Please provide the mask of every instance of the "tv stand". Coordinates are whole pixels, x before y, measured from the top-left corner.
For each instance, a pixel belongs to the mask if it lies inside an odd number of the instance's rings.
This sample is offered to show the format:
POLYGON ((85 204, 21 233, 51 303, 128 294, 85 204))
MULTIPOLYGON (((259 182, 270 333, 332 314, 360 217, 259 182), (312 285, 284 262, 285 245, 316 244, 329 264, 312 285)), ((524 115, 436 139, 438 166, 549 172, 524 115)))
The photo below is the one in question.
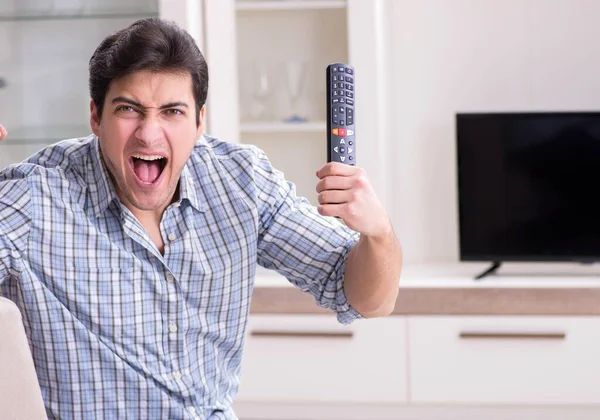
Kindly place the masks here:
POLYGON ((476 280, 482 279, 482 278, 495 273, 502 264, 502 262, 498 261, 492 261, 492 266, 487 269, 483 272, 475 277, 476 280))

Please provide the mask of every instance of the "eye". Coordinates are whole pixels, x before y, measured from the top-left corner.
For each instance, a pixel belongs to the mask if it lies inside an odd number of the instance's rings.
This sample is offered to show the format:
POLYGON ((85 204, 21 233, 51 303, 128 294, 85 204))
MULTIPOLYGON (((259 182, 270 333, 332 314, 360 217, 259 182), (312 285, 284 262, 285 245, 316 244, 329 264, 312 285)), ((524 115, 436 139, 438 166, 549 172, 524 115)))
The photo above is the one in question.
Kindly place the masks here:
POLYGON ((134 112, 138 112, 134 108, 128 105, 120 105, 122 106, 118 106, 116 109, 117 112, 129 113, 134 112))
POLYGON ((179 109, 178 109, 172 108, 174 109, 168 109, 165 111, 167 115, 173 116, 178 115, 184 115, 184 112, 179 109))

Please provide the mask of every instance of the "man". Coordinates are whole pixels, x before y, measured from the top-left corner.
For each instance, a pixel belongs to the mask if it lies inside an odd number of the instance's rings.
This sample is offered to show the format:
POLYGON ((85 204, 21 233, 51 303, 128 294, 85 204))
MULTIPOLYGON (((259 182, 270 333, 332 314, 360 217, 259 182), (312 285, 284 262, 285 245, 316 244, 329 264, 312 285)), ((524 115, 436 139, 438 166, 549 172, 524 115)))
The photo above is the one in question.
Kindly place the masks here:
POLYGON ((243 339, 257 263, 284 274, 294 285, 314 296, 319 305, 334 310, 342 323, 390 314, 397 296, 402 254, 389 220, 362 169, 330 162, 317 171, 318 210, 296 195, 293 184, 287 182, 259 149, 249 145, 231 144, 203 135, 208 68, 192 37, 174 25, 154 18, 140 21, 104 39, 90 60, 91 126, 94 136, 61 142, 0 173, 0 292, 20 306, 49 418, 66 419, 110 418, 235 419, 231 406, 238 387, 243 339), (339 216, 346 225, 329 216, 339 216))

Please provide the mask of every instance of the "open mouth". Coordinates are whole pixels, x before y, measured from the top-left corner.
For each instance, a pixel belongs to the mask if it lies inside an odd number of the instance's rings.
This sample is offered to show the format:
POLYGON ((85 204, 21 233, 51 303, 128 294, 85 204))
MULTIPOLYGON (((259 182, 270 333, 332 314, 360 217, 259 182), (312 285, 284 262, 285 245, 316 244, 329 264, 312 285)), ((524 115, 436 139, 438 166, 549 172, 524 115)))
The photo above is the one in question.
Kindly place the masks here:
POLYGON ((140 154, 131 156, 130 160, 133 170, 136 176, 142 183, 150 185, 156 182, 160 177, 167 163, 167 158, 157 155, 138 155, 140 154))

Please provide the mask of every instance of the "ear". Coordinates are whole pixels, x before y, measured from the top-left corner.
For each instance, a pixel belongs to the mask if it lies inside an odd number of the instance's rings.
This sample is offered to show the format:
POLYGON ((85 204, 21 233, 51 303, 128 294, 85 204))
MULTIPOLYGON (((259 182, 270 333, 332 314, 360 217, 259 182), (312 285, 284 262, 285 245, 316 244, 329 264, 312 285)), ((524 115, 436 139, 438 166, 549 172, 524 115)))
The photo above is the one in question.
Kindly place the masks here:
POLYGON ((205 120, 205 105, 203 105, 199 113, 198 125, 197 134, 196 138, 200 138, 202 136, 204 128, 205 120))
POLYGON ((93 133, 98 137, 100 137, 100 121, 98 113, 98 110, 93 100, 91 100, 90 103, 90 125, 93 133))

